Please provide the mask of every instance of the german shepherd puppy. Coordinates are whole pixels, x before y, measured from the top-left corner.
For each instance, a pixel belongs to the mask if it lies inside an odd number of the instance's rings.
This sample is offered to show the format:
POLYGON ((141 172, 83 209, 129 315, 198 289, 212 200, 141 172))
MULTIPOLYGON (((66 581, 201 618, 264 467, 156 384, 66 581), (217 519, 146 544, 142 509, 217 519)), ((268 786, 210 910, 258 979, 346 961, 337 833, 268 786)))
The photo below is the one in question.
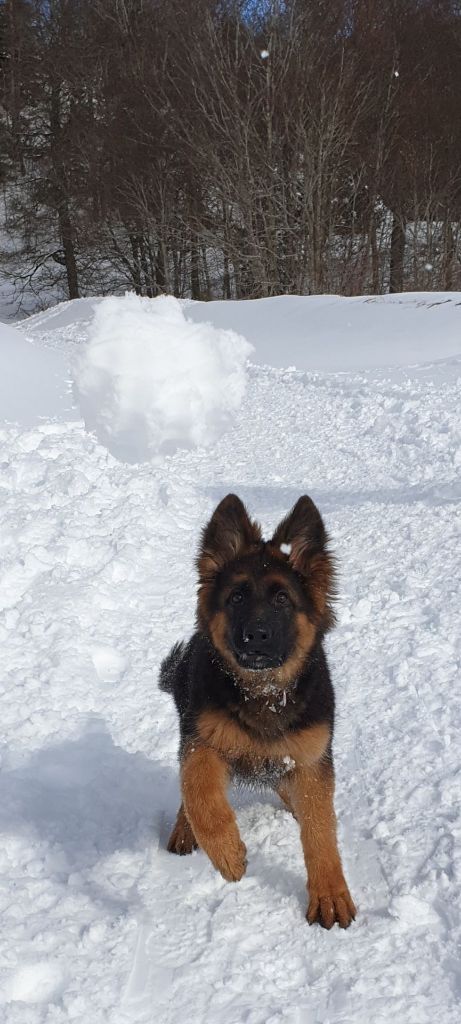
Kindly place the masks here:
POLYGON ((175 646, 162 664, 160 687, 173 695, 180 721, 180 760, 182 803, 168 845, 169 852, 185 855, 200 845, 226 880, 239 881, 246 869, 246 853, 226 791, 229 780, 273 788, 298 821, 308 876, 309 899, 306 920, 331 928, 335 922, 346 929, 357 913, 344 877, 336 839, 332 745, 334 714, 334 696, 322 640, 334 623, 332 601, 334 594, 334 568, 322 519, 310 497, 302 496, 268 542, 262 540, 259 526, 250 520, 241 499, 231 493, 221 501, 203 532, 197 564, 199 576, 197 630, 189 641, 175 646))

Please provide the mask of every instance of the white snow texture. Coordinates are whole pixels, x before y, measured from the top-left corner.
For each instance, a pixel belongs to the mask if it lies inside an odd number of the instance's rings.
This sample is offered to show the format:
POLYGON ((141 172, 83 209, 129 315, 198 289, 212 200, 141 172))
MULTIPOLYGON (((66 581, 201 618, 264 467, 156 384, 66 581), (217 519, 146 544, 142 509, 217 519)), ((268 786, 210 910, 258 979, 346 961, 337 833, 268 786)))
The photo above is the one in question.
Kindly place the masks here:
POLYGON ((58 350, 46 349, 25 338, 13 327, 0 322, 0 416, 3 421, 17 422, 29 426, 57 417, 65 420, 74 418, 70 388, 68 358, 58 350))
POLYGON ((18 375, 0 388, 0 636, 2 654, 0 745, 0 1024, 403 1024, 458 1024, 460 1016, 461 854, 459 668, 461 294, 349 299, 286 298, 202 306, 199 319, 212 319, 218 332, 191 334, 175 303, 164 303, 161 316, 139 300, 76 300, 0 330, 0 368, 18 375), (248 871, 239 884, 226 883, 200 850, 187 857, 171 857, 165 846, 179 805, 176 716, 171 699, 157 689, 159 663, 173 642, 192 632, 196 597, 194 558, 201 529, 221 496, 236 491, 268 535, 302 493, 310 493, 322 511, 339 567, 338 625, 326 644, 338 703, 334 747, 340 849, 359 917, 347 932, 306 926, 305 871, 297 824, 271 792, 230 792, 248 853, 248 871), (226 397, 236 348, 226 343, 210 369, 209 352, 229 327, 245 334, 256 347, 243 395, 245 350, 239 342, 240 370, 225 434, 209 402, 212 385, 226 397), (70 368, 92 334, 78 383, 91 423, 117 458, 94 438, 69 403, 70 368), (161 379, 170 398, 157 410, 151 392, 161 379), (171 359, 155 331, 155 317, 173 340, 171 359), (120 462, 121 447, 129 458, 154 455, 157 462, 120 462), (199 410, 199 434, 191 436, 194 400, 199 410), (162 352, 158 374, 151 357, 156 344, 162 352), (193 354, 202 358, 203 392, 193 354), (185 371, 189 342, 191 387, 185 371), (139 404, 140 438, 133 414, 139 404), (163 441, 170 453, 158 458, 163 441))
POLYGON ((233 415, 240 406, 245 390, 245 366, 252 349, 245 339, 228 330, 217 330, 208 324, 188 322, 178 300, 166 295, 151 301, 128 293, 124 298, 106 298, 97 307, 89 340, 78 361, 75 373, 77 395, 87 428, 95 431, 100 441, 116 456, 125 461, 138 462, 186 448, 212 445, 229 426, 233 415))

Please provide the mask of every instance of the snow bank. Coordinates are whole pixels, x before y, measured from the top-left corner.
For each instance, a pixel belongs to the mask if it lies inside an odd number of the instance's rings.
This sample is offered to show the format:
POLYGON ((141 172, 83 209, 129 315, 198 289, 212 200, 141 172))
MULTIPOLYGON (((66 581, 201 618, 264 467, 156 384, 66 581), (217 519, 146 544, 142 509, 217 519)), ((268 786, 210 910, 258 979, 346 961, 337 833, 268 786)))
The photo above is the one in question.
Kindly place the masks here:
POLYGON ((244 334, 255 347, 255 363, 286 369, 290 364, 300 370, 321 371, 338 371, 363 370, 381 367, 396 367, 425 363, 461 355, 461 293, 422 293, 416 292, 393 295, 348 297, 332 296, 281 296, 257 300, 198 302, 186 302, 186 314, 193 320, 206 320, 218 328, 229 328, 244 334))
MULTIPOLYGON (((392 295, 348 297, 330 296, 284 296, 255 300, 199 302, 185 301, 181 304, 187 318, 195 322, 208 322, 218 330, 232 330, 244 336, 254 347, 253 363, 280 368, 293 366, 301 370, 327 372, 399 367, 450 359, 461 355, 461 292, 416 292, 392 295)), ((93 297, 63 303, 29 318, 17 327, 28 336, 47 345, 79 344, 88 337, 95 309, 105 300, 93 297)))
POLYGON ((76 392, 87 429, 95 431, 99 440, 119 459, 130 463, 143 461, 184 448, 209 445, 216 441, 230 425, 244 395, 246 379, 245 366, 252 349, 246 340, 233 332, 189 321, 176 298, 163 296, 152 301, 129 294, 122 298, 103 299, 97 307, 88 343, 76 363, 75 378, 76 392))
POLYGON ((0 322, 0 421, 18 423, 25 427, 31 427, 43 420, 71 420, 75 418, 70 387, 70 375, 66 357, 62 352, 41 348, 25 339, 19 331, 12 327, 0 322))

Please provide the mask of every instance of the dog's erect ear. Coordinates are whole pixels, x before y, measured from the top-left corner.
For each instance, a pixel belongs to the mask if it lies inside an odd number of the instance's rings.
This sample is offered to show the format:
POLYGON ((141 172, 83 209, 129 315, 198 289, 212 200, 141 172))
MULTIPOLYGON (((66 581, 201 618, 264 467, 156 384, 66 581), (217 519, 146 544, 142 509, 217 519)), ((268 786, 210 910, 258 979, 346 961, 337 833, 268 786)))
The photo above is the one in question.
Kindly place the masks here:
POLYGON ((248 552, 261 541, 261 533, 258 524, 250 521, 245 507, 239 498, 233 494, 229 494, 220 502, 207 526, 203 530, 197 565, 201 580, 206 580, 220 571, 229 563, 248 552))
POLYGON ((313 556, 325 551, 328 538, 321 516, 316 506, 308 495, 300 497, 294 507, 277 528, 271 541, 271 545, 280 549, 288 556, 290 562, 296 570, 302 573, 306 571, 313 556))
POLYGON ((320 514, 313 501, 306 495, 300 498, 285 519, 278 526, 270 543, 274 547, 281 551, 295 570, 305 577, 317 614, 325 630, 333 626, 334 616, 330 605, 335 593, 335 575, 333 559, 328 550, 328 536, 320 514))

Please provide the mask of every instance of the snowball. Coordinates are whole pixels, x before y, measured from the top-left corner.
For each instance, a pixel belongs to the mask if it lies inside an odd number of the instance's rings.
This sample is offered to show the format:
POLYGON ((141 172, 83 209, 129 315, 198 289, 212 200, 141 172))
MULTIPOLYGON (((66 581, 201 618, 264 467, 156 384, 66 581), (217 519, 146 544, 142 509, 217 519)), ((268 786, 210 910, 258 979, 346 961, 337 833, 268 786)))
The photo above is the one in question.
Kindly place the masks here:
POLYGON ((88 342, 78 360, 74 373, 76 393, 87 429, 95 431, 99 440, 119 459, 129 462, 147 461, 182 448, 210 445, 215 442, 229 426, 243 399, 246 383, 246 361, 253 348, 244 338, 230 330, 218 329, 206 323, 195 323, 187 319, 178 300, 169 296, 149 299, 127 294, 123 298, 107 297, 97 306, 88 342))
POLYGON ((269 55, 269 51, 264 49, 260 53, 261 58, 264 60, 268 58, 270 54, 269 55))
POLYGON ((287 555, 290 555, 292 551, 292 545, 289 543, 281 543, 280 548, 281 552, 287 555))

